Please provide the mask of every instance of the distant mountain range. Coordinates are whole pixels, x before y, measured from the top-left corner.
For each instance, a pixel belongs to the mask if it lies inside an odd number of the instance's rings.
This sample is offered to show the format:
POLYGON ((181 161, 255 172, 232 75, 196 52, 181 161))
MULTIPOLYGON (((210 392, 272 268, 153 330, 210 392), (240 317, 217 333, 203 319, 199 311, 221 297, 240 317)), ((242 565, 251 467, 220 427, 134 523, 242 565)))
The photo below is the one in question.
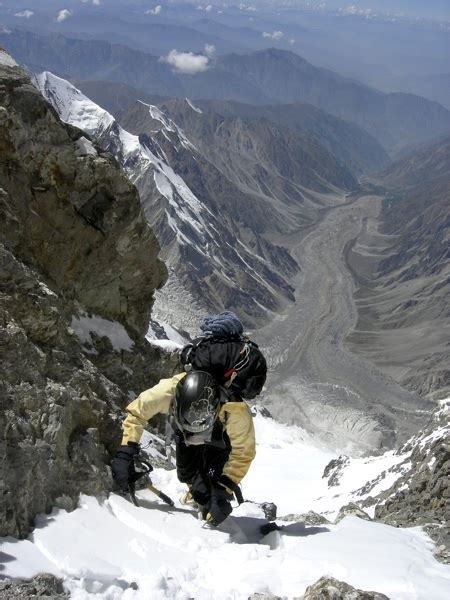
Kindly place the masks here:
POLYGON ((189 97, 193 99, 224 99, 253 104, 274 104, 298 102, 309 103, 336 116, 356 123, 377 139, 389 153, 394 154, 410 146, 430 139, 450 130, 450 112, 437 103, 411 94, 394 93, 386 94, 325 69, 316 67, 292 52, 273 49, 259 51, 248 54, 230 54, 210 60, 208 69, 194 75, 177 72, 157 57, 120 45, 94 40, 76 40, 57 35, 40 36, 30 32, 15 30, 8 34, 0 33, 0 42, 22 62, 32 67, 49 69, 64 77, 125 83, 149 93, 172 97, 189 97))

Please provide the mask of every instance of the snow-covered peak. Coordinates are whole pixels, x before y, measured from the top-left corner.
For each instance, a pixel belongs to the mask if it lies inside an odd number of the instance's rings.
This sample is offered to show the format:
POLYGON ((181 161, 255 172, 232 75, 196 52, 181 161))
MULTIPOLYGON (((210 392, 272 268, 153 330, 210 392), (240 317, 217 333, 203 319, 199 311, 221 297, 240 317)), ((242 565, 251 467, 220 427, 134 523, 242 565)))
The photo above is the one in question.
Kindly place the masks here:
POLYGON ((149 113, 152 119, 160 122, 162 126, 161 130, 166 136, 171 133, 175 133, 178 137, 182 145, 187 148, 195 149, 194 145, 190 142, 181 128, 171 119, 166 115, 157 107, 153 105, 148 104, 142 101, 138 100, 139 104, 140 104, 148 108, 149 113))
MULTIPOLYGON (((164 160, 164 152, 155 139, 142 143, 139 137, 128 132, 118 125, 113 116, 88 98, 72 84, 48 71, 36 76, 35 83, 43 95, 54 107, 62 120, 83 130, 101 143, 108 135, 106 146, 120 161, 134 184, 151 169, 157 190, 168 202, 167 215, 169 227, 174 231, 180 244, 192 245, 192 241, 188 233, 190 231, 201 240, 211 243, 209 229, 209 224, 213 216, 210 211, 192 192, 183 180, 164 160)), ((185 147, 192 149, 193 147, 180 128, 157 107, 141 102, 148 109, 151 117, 161 123, 166 136, 170 133, 175 134, 185 147)), ((196 245, 201 254, 207 254, 209 250, 196 245)))
POLYGON ((35 76, 35 82, 38 88, 44 96, 53 106, 57 111, 61 119, 65 122, 78 127, 92 136, 97 135, 111 126, 114 122, 114 117, 109 113, 86 97, 83 93, 70 83, 48 71, 45 71, 35 76))

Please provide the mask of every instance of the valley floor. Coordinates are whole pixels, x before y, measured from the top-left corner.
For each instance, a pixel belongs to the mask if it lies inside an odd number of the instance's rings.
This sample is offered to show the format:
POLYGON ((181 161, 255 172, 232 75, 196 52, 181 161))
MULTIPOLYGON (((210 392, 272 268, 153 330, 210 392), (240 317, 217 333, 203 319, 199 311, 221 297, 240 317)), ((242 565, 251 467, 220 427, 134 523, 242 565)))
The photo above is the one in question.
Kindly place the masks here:
POLYGON ((293 241, 291 251, 300 266, 300 273, 292 283, 296 290, 296 302, 254 335, 266 350, 272 371, 269 378, 269 388, 265 402, 279 419, 292 423, 300 423, 319 436, 331 447, 341 448, 348 452, 357 452, 392 446, 395 442, 406 438, 419 428, 429 407, 422 399, 407 391, 370 361, 346 349, 345 340, 357 323, 357 311, 354 300, 355 284, 345 256, 346 245, 360 235, 364 230, 367 219, 376 215, 380 209, 381 197, 363 195, 355 198, 341 199, 341 204, 332 205, 324 211, 322 220, 305 236, 293 241))
MULTIPOLYGON (((79 508, 71 513, 55 509, 51 515, 39 517, 34 531, 27 540, 18 541, 12 538, 2 539, 3 577, 30 578, 39 572, 51 572, 62 578, 73 599, 124 600, 246 600, 254 592, 272 593, 283 598, 300 597, 307 586, 323 575, 328 574, 362 589, 382 592, 393 600, 447 600, 450 587, 450 567, 439 563, 432 557, 433 543, 420 528, 400 529, 350 516, 336 524, 328 523, 312 526, 282 518, 290 513, 299 514, 313 509, 333 520, 339 508, 356 497, 353 491, 402 459, 391 451, 378 458, 352 459, 338 486, 329 488, 321 473, 334 454, 314 445, 308 435, 298 427, 279 424, 258 414, 255 418, 258 444, 257 456, 244 485, 244 496, 258 502, 269 501, 277 503, 280 524, 284 523, 285 529, 262 537, 259 528, 265 521, 258 505, 246 501, 218 530, 204 529, 193 512, 177 501, 174 508, 163 505, 149 492, 138 492, 142 507, 138 508, 115 493, 103 500, 85 496, 81 498, 79 508)), ((152 481, 176 500, 184 490, 173 472, 156 468, 152 481)), ((388 487, 393 481, 385 481, 377 487, 388 487)))

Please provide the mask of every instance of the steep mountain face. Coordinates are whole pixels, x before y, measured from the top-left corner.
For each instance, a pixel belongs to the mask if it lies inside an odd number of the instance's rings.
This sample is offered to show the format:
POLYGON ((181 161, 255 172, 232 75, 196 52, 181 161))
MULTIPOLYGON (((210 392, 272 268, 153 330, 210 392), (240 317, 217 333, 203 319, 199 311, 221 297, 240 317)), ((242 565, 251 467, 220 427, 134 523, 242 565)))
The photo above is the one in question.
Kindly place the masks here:
MULTIPOLYGON (((207 157, 229 181, 240 187, 242 191, 266 200, 266 210, 271 211, 279 204, 293 207, 304 204, 308 191, 325 193, 339 189, 356 189, 357 183, 351 173, 326 150, 310 136, 298 134, 276 125, 265 119, 247 120, 239 118, 228 118, 212 112, 205 113, 189 100, 162 102, 161 107, 186 133, 203 156, 207 157)), ((120 121, 130 131, 141 132, 149 125, 149 113, 139 101, 121 116, 120 121)), ((274 227, 266 217, 261 223, 252 215, 247 224, 270 232, 274 227)), ((288 231, 290 225, 279 218, 281 231, 288 231)))
POLYGON ((155 290, 164 283, 168 273, 157 255, 159 247, 142 214, 137 192, 112 157, 93 145, 80 130, 62 124, 56 114, 9 55, 0 50, 0 135, 1 333, 0 358, 2 363, 0 424, 2 444, 1 535, 26 536, 36 514, 49 511, 54 504, 73 509, 80 492, 100 494, 110 488, 109 456, 120 441, 120 410, 133 392, 144 388, 175 367, 143 341, 155 290))
POLYGON ((38 36, 29 32, 15 30, 8 34, 0 34, 0 42, 24 63, 48 69, 62 75, 81 79, 102 80, 126 83, 149 93, 177 97, 228 99, 255 104, 298 102, 309 103, 336 116, 356 123, 379 141, 389 153, 395 153, 411 145, 425 141, 450 130, 450 112, 439 104, 411 94, 394 93, 386 94, 327 70, 316 67, 292 52, 270 49, 244 55, 232 54, 219 57, 211 63, 208 69, 193 76, 173 72, 169 65, 148 54, 106 42, 67 39, 60 35, 38 36))
POLYGON ((433 393, 442 397, 450 391, 449 353, 447 332, 450 314, 448 300, 450 291, 449 266, 449 241, 450 137, 446 137, 429 146, 420 148, 406 157, 394 163, 376 181, 386 187, 387 194, 380 213, 368 223, 365 237, 349 250, 349 260, 359 274, 358 308, 359 318, 356 330, 348 339, 351 346, 390 370, 401 383, 424 394, 433 393))
POLYGON ((178 308, 189 298, 192 315, 179 316, 189 329, 190 320, 195 328, 200 311, 228 308, 239 310, 251 324, 293 297, 288 279, 296 270, 295 263, 286 251, 264 239, 265 223, 269 216, 274 229, 286 229, 282 217, 261 198, 240 191, 217 170, 186 137, 184 133, 156 107, 139 103, 140 121, 135 121, 135 131, 141 135, 134 135, 119 126, 111 115, 93 103, 67 82, 46 72, 37 78, 39 87, 59 112, 63 120, 81 127, 111 151, 124 166, 130 178, 139 188, 146 216, 157 231, 162 248, 162 255, 167 261, 170 271, 177 274, 169 284, 177 287, 177 292, 167 292, 172 298, 163 303, 165 311, 178 308))
POLYGON ((259 119, 263 118, 299 133, 307 134, 313 137, 322 145, 338 160, 354 173, 358 174, 383 167, 389 160, 387 153, 376 139, 356 124, 344 119, 337 118, 330 113, 308 104, 299 103, 272 105, 251 105, 232 101, 204 100, 197 100, 195 104, 205 111, 212 111, 224 116, 234 116, 249 119, 259 119))

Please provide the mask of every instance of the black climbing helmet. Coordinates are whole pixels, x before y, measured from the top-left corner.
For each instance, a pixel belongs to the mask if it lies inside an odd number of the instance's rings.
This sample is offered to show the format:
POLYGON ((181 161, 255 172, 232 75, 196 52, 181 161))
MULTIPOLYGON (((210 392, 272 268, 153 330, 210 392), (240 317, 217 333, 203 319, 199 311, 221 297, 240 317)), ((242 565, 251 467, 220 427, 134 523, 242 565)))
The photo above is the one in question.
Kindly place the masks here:
POLYGON ((173 415, 176 425, 184 435, 186 444, 191 445, 202 444, 211 441, 213 429, 220 407, 220 399, 219 386, 214 377, 207 372, 194 370, 188 373, 177 385, 173 415))

